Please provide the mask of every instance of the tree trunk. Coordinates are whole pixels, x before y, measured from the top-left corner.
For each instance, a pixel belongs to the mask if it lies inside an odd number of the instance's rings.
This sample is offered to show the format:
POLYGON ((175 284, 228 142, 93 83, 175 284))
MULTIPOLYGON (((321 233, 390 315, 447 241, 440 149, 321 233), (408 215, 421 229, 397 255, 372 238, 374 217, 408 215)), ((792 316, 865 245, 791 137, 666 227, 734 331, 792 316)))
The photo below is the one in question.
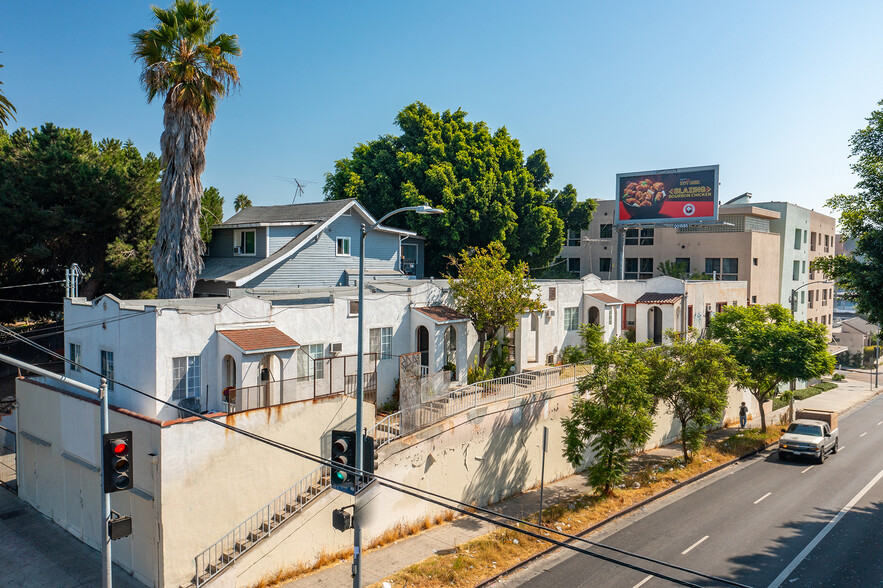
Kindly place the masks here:
POLYGON ((686 427, 686 423, 684 418, 678 417, 679 421, 681 425, 682 447, 685 465, 690 462, 690 458, 688 452, 687 441, 685 435, 686 427))
POLYGON ((205 147, 213 116, 175 104, 176 91, 168 93, 164 106, 164 131, 161 138, 162 162, 165 166, 162 176, 162 199, 159 224, 156 240, 151 252, 156 272, 159 298, 187 298, 192 297, 197 275, 203 267, 201 256, 205 248, 200 236, 199 224, 202 192, 200 177, 205 167, 205 147))
POLYGON ((765 415, 762 397, 755 395, 755 397, 758 401, 761 423, 761 429, 764 434, 767 430, 766 425, 765 415))

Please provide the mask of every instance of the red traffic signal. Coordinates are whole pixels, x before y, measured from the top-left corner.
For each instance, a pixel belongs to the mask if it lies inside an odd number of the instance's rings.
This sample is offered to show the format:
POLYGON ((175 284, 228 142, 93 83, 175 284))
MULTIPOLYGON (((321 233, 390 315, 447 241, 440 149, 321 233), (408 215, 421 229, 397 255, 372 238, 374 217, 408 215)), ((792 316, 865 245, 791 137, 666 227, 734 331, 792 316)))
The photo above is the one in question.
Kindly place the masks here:
POLYGON ((108 493, 131 489, 133 485, 131 453, 132 441, 132 431, 109 433, 103 436, 103 461, 102 476, 104 492, 108 493))

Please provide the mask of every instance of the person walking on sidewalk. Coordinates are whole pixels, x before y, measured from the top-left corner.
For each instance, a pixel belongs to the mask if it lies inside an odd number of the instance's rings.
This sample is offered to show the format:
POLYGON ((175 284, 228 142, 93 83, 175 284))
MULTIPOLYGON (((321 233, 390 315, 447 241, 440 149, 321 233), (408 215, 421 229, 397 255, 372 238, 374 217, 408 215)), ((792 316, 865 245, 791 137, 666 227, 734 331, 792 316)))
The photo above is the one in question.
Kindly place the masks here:
POLYGON ((745 402, 743 401, 739 409, 739 413, 740 427, 744 429, 746 427, 747 421, 748 409, 745 402))

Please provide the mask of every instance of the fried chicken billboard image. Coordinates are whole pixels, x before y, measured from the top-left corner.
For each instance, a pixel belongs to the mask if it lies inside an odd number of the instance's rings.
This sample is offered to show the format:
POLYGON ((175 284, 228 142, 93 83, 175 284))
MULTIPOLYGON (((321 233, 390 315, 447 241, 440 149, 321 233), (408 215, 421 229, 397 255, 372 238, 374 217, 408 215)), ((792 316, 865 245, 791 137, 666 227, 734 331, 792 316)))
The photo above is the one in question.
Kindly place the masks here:
POLYGON ((717 220, 718 210, 718 186, 719 166, 710 166, 621 174, 617 175, 617 191, 618 205, 615 212, 615 224, 691 223, 717 220))

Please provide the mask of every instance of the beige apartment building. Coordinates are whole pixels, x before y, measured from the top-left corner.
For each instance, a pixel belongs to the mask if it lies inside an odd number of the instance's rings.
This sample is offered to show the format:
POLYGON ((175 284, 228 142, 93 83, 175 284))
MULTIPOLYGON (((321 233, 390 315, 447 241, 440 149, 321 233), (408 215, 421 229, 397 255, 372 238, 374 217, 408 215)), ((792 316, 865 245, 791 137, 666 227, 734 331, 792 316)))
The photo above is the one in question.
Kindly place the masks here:
MULTIPOLYGON (((761 304, 783 302, 780 298, 780 236, 770 230, 770 222, 780 218, 779 212, 741 203, 720 206, 719 217, 723 224, 710 226, 660 227, 652 229, 628 229, 625 238, 625 279, 647 279, 661 275, 657 268, 660 263, 667 261, 686 264, 690 273, 705 273, 725 281, 745 281, 747 285, 747 299, 739 304, 761 304)), ((579 235, 570 233, 560 255, 567 260, 568 270, 580 276, 592 273, 604 279, 616 279, 617 247, 613 224, 615 200, 600 200, 590 226, 579 235)))

